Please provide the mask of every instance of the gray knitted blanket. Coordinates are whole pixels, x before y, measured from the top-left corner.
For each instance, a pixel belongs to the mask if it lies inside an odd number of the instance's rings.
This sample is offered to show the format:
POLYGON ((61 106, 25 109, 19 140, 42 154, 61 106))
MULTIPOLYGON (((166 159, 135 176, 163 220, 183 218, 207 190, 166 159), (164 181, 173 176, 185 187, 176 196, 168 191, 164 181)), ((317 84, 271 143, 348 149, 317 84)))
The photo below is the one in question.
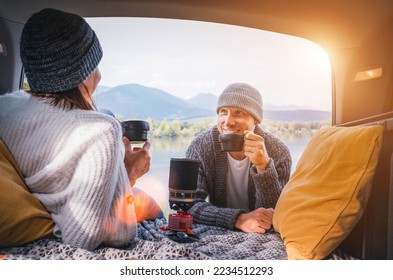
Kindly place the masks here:
POLYGON ((37 241, 26 245, 22 247, 4 248, 0 248, 0 258, 7 259, 123 259, 162 259, 166 260, 177 259, 286 259, 286 254, 283 243, 278 234, 274 233, 264 234, 248 234, 241 232, 228 230, 216 227, 201 225, 193 225, 193 231, 200 240, 190 243, 180 243, 167 237, 170 232, 161 230, 160 227, 167 224, 165 218, 160 218, 153 221, 146 221, 138 225, 138 233, 136 239, 128 245, 123 248, 100 247, 93 251, 89 251, 64 244, 59 241, 46 239, 37 241))
MULTIPOLYGON (((166 225, 167 221, 163 217, 152 221, 146 221, 138 225, 138 233, 136 239, 128 245, 122 248, 100 247, 93 251, 89 251, 61 243, 60 241, 52 239, 45 239, 34 242, 21 247, 4 248, 0 248, 0 259, 43 259, 47 260, 56 259, 78 260, 99 259, 112 259, 119 260, 134 259, 157 260, 171 260, 175 259, 194 260, 220 260, 225 259, 234 260, 238 259, 267 260, 286 259, 287 257, 284 244, 279 235, 273 232, 263 234, 245 233, 237 231, 232 231, 216 227, 201 225, 193 225, 193 232, 198 236, 198 241, 189 243, 181 243, 171 240, 168 236, 169 232, 161 230, 160 227, 166 225)), ((340 259, 340 257, 333 255, 330 259, 340 259)))

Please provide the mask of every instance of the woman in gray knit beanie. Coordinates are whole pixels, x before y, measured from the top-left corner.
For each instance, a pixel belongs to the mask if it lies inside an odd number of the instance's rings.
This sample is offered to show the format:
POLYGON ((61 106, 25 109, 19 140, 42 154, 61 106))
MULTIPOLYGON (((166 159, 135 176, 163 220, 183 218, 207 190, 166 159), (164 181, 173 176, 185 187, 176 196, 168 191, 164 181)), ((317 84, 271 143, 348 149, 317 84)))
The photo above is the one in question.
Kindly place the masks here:
POLYGON ((246 83, 235 83, 227 86, 219 97, 217 104, 217 125, 210 129, 199 134, 191 143, 186 153, 187 158, 199 160, 201 164, 198 178, 197 195, 198 200, 189 211, 193 216, 196 222, 211 225, 216 225, 231 229, 237 229, 247 232, 253 232, 264 233, 272 227, 274 208, 282 189, 289 179, 292 161, 289 150, 284 143, 274 136, 259 127, 263 116, 263 103, 261 95, 258 90, 246 83), (220 141, 220 135, 241 134, 244 140, 241 151, 223 151, 220 141))
MULTIPOLYGON (((50 213, 54 223, 53 234, 65 243, 91 250, 102 244, 117 246, 130 242, 136 235, 137 223, 134 203, 135 199, 130 184, 147 172, 150 166, 149 141, 140 151, 132 151, 128 139, 122 136, 122 130, 119 122, 113 117, 97 112, 92 101, 92 96, 101 77, 98 66, 103 54, 99 41, 95 33, 84 19, 77 15, 53 9, 44 9, 31 16, 23 28, 20 43, 20 55, 30 90, 10 93, 0 97, 0 136, 14 157, 25 177, 25 181, 30 190, 50 213)), ((30 226, 34 226, 33 219, 30 226)))

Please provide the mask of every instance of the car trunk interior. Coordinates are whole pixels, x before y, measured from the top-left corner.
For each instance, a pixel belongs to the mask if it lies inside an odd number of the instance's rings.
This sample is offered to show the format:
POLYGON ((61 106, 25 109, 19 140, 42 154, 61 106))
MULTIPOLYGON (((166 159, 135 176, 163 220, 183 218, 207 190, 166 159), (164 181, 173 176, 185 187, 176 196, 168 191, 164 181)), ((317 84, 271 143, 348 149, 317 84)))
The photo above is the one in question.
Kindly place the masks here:
POLYGON ((48 1, 29 1, 29 6, 22 1, 16 0, 11 3, 1 3, 0 16, 0 41, 7 51, 6 55, 0 55, 0 94, 18 89, 21 83, 20 79, 22 68, 18 55, 19 51, 19 37, 14 36, 22 31, 23 24, 30 15, 30 10, 38 10, 46 6, 53 6, 86 16, 122 16, 155 17, 200 20, 240 25, 302 37, 313 41, 323 47, 329 55, 332 67, 333 89, 332 97, 333 111, 332 125, 345 126, 380 124, 384 126, 384 137, 382 149, 370 199, 365 213, 355 229, 340 246, 345 252, 362 259, 393 259, 393 77, 393 6, 390 0, 369 1, 359 6, 357 1, 302 1, 301 4, 291 0, 279 1, 251 1, 240 5, 241 1, 227 0, 223 5, 218 1, 203 0, 199 1, 133 1, 117 0, 115 5, 111 5, 111 1, 79 1, 78 8, 67 6, 69 1, 48 1))

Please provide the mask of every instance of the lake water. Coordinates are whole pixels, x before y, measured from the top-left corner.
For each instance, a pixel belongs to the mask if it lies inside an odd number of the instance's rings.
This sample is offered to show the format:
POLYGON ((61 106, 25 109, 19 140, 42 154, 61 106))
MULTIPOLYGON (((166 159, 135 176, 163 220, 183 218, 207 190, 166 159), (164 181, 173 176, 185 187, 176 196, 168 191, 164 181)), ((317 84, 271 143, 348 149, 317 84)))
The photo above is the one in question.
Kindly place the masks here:
MULTIPOLYGON (((175 138, 155 138, 151 139, 151 146, 150 150, 151 162, 150 171, 137 181, 135 186, 143 190, 155 199, 160 206, 164 209, 164 213, 169 213, 168 194, 169 170, 170 158, 184 158, 186 150, 193 138, 194 137, 177 137, 175 138)), ((292 136, 287 139, 280 138, 287 145, 290 150, 293 162, 292 167, 292 172, 293 172, 301 155, 311 136, 298 137, 292 136)))

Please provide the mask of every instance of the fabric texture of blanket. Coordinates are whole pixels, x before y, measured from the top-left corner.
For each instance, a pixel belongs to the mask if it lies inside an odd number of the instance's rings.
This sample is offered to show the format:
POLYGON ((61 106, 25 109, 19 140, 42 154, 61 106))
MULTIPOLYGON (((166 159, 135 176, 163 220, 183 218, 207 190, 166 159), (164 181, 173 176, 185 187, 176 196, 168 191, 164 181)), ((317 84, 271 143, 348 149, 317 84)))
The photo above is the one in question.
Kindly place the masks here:
MULTIPOLYGON (((127 260, 132 259, 155 260, 172 260, 176 259, 191 260, 236 260, 240 259, 247 260, 286 260, 287 256, 284 244, 278 233, 272 231, 266 234, 248 233, 237 231, 232 231, 221 228, 197 224, 193 225, 193 232, 198 236, 199 240, 195 242, 185 243, 181 243, 171 240, 168 236, 172 232, 159 229, 167 224, 166 218, 158 218, 153 221, 144 221, 138 225, 138 232, 135 240, 123 248, 115 248, 102 246, 92 251, 82 249, 61 243, 59 240, 51 239, 44 239, 30 243, 22 247, 0 248, 0 259, 49 260, 83 260, 98 259, 127 260)), ((340 259, 339 255, 332 255, 329 259, 340 259)))

